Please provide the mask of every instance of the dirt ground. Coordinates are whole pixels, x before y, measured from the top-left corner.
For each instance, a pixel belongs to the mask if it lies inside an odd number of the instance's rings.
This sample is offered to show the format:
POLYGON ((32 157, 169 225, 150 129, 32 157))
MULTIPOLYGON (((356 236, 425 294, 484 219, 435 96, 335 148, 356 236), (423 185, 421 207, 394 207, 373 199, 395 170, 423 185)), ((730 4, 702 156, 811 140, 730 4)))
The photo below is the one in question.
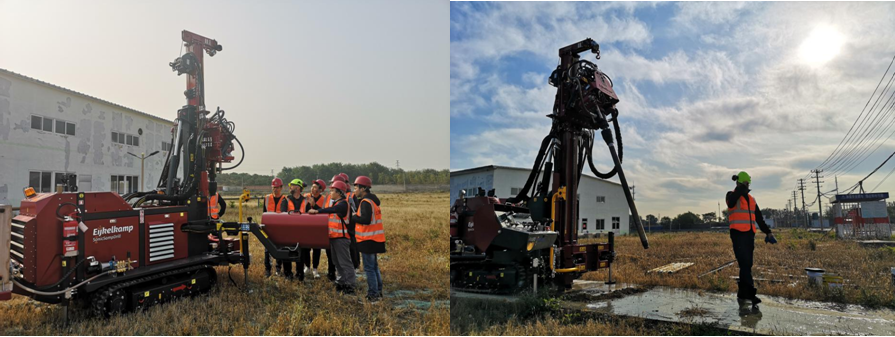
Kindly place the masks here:
MULTIPOLYGON (((895 266, 895 248, 865 248, 852 241, 836 240, 833 236, 790 229, 775 230, 779 243, 775 245, 765 244, 763 233, 756 236, 753 277, 768 280, 756 282, 760 295, 773 295, 788 298, 863 305, 870 308, 895 308, 895 288, 892 284, 890 268, 895 266), (840 289, 810 286, 804 271, 806 267, 823 268, 844 278, 846 284, 840 289)), ((606 335, 678 335, 727 334, 732 333, 707 326, 657 322, 636 318, 615 317, 565 309, 560 305, 564 299, 547 294, 529 295, 514 303, 451 298, 451 332, 455 334, 474 335, 606 335)), ((647 251, 642 248, 636 235, 621 236, 616 238, 618 258, 612 272, 616 281, 648 287, 661 286, 720 292, 736 292, 736 281, 730 277, 738 275, 738 266, 734 264, 716 273, 699 278, 704 273, 734 259, 728 232, 696 232, 692 233, 666 233, 649 235, 650 247, 647 251), (693 262, 692 266, 670 275, 649 274, 645 271, 674 262, 693 262)), ((607 271, 587 272, 581 280, 606 281, 607 271)))
MULTIPOLYGON (((443 242, 448 235, 447 216, 448 193, 381 194, 383 218, 386 228, 388 253, 380 255, 380 265, 386 298, 375 305, 363 300, 366 289, 365 281, 359 280, 359 296, 340 296, 325 278, 307 280, 303 283, 286 281, 281 277, 264 278, 263 273, 263 247, 256 239, 251 242, 252 264, 249 271, 250 294, 244 290, 242 267, 234 265, 231 272, 236 282, 235 286, 228 280, 228 267, 218 267, 218 286, 209 294, 155 306, 147 310, 104 319, 91 317, 79 311, 71 311, 71 324, 64 326, 61 322, 62 307, 40 303, 15 295, 12 301, 0 302, 0 335, 444 335, 449 334, 449 263, 443 242)), ((223 220, 236 221, 238 209, 229 207, 223 220)), ((259 207, 249 207, 246 213, 259 219, 259 207)), ((325 274, 326 262, 324 254, 320 271, 325 274)))

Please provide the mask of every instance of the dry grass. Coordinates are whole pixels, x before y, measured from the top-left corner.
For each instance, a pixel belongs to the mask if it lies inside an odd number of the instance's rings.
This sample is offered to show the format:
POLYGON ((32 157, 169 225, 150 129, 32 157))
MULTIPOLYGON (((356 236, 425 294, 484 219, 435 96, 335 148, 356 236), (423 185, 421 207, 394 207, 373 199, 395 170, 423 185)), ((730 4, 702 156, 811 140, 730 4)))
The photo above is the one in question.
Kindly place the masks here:
MULTIPOLYGON (((862 248, 854 242, 837 240, 829 236, 797 230, 784 229, 776 233, 779 243, 775 245, 765 244, 763 233, 756 237, 754 277, 786 280, 782 283, 758 284, 759 294, 782 296, 790 298, 860 304, 875 307, 895 308, 895 292, 891 283, 889 268, 895 266, 895 248, 862 248), (840 291, 808 286, 803 267, 821 267, 846 278, 846 286, 840 291)), ((618 317, 562 308, 560 298, 524 296, 519 302, 511 303, 451 298, 451 333, 465 335, 715 335, 742 334, 701 324, 667 323, 627 317, 618 317)), ((736 292, 736 282, 729 277, 739 274, 735 264, 713 275, 697 278, 701 274, 734 259, 729 233, 693 233, 654 234, 650 236, 651 249, 643 250, 637 236, 621 236, 616 238, 618 258, 612 273, 617 281, 649 286, 663 286, 727 292, 736 292), (646 271, 673 262, 695 262, 693 266, 671 275, 646 274, 646 271)), ((687 317, 697 317, 705 314, 704 309, 697 306, 683 310, 680 314, 687 317)), ((604 271, 585 273, 584 280, 605 280, 608 274, 604 271)))
MULTIPOLYGON (((782 296, 788 298, 858 304, 874 307, 884 307, 895 308, 895 298, 889 268, 895 267, 895 250, 887 248, 865 248, 852 241, 838 240, 830 236, 793 229, 782 229, 775 233, 779 243, 775 245, 765 244, 763 233, 756 236, 754 258, 753 277, 784 281, 779 283, 757 282, 759 294, 782 296), (804 267, 819 267, 843 277, 846 283, 841 291, 832 291, 828 288, 808 286, 804 267)), ((650 236, 651 247, 647 250, 642 249, 637 236, 621 236, 616 239, 618 256, 613 272, 617 281, 649 286, 662 286, 732 292, 736 292, 736 281, 730 278, 739 274, 737 264, 698 279, 699 275, 734 259, 729 233, 703 232, 698 233, 670 233, 654 234, 650 236), (693 266, 671 275, 646 274, 645 271, 673 262, 694 262, 693 266)), ((606 280, 606 271, 587 273, 582 279, 591 280, 606 280)))
MULTIPOLYGON (((78 312, 73 312, 72 324, 66 327, 61 324, 61 307, 38 303, 19 296, 10 301, 0 303, 0 335, 444 335, 449 334, 450 320, 447 307, 449 295, 448 261, 443 242, 448 235, 448 226, 443 225, 447 216, 448 193, 426 193, 422 194, 384 194, 380 196, 388 233, 388 253, 380 255, 380 266, 385 286, 386 299, 374 305, 362 300, 366 290, 366 281, 359 280, 359 296, 340 296, 324 277, 316 280, 308 279, 303 283, 285 281, 282 277, 263 278, 263 248, 254 238, 251 244, 252 264, 249 270, 250 294, 243 290, 241 266, 234 266, 232 273, 239 287, 233 286, 227 278, 227 267, 218 267, 218 285, 210 294, 153 307, 145 311, 104 319, 90 317, 78 312)), ((224 220, 235 221, 237 216, 237 208, 229 208, 224 220)), ((257 218, 259 213, 258 207, 248 207, 248 214, 257 218)), ((325 254, 320 266, 326 270, 325 254)))

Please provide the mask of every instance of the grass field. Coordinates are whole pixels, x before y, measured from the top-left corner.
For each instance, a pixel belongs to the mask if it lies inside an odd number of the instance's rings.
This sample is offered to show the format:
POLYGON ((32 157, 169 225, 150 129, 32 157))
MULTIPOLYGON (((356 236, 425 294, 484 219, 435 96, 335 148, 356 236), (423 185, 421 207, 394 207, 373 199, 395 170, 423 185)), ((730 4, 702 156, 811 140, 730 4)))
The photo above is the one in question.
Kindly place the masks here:
MULTIPOLYGON (((779 244, 773 245, 764 243, 764 233, 756 235, 754 258, 753 277, 783 281, 778 283, 772 282, 756 282, 759 294, 774 295, 788 298, 858 304, 873 307, 895 308, 895 290, 892 285, 890 268, 895 266, 895 248, 865 248, 852 241, 835 239, 831 234, 810 233, 800 229, 782 229, 774 232, 779 244), (827 273, 834 273, 844 278, 845 286, 840 290, 832 290, 828 287, 812 287, 807 284, 806 267, 824 268, 827 273)), ((638 236, 622 236, 617 238, 618 259, 613 271, 618 281, 647 286, 659 285, 680 288, 700 289, 727 292, 736 292, 736 281, 730 278, 739 274, 737 264, 698 279, 699 275, 734 259, 729 233, 705 232, 687 233, 663 233, 650 236, 650 247, 647 251, 641 248, 638 236), (694 262, 693 266, 672 275, 646 274, 645 271, 673 262, 694 262)), ((584 280, 606 280, 606 271, 586 273, 584 280)))
MULTIPOLYGON (((281 277, 264 278, 263 273, 263 246, 254 238, 251 244, 252 264, 249 270, 250 293, 244 291, 242 266, 233 266, 232 273, 238 287, 231 284, 227 276, 228 267, 218 267, 218 286, 209 294, 156 306, 144 311, 103 319, 90 317, 82 312, 71 310, 71 324, 64 326, 61 322, 61 306, 48 305, 17 296, 12 300, 0 303, 0 335, 444 335, 449 334, 450 317, 448 311, 449 285, 448 272, 450 268, 444 242, 448 235, 447 216, 448 193, 381 194, 383 218, 386 227, 388 253, 379 256, 386 298, 375 305, 362 300, 367 288, 365 281, 359 280, 358 296, 340 296, 325 278, 307 280, 303 283, 286 281, 281 277)), ((228 207, 224 220, 236 221, 237 209, 228 207)), ((258 207, 249 207, 246 213, 259 219, 258 207)), ((321 260, 322 273, 326 267, 325 253, 321 260)))
MULTIPOLYGON (((779 243, 775 245, 765 244, 763 233, 756 236, 753 277, 784 281, 779 283, 757 282, 760 295, 773 295, 799 299, 858 304, 873 308, 878 307, 895 308, 895 286, 891 284, 890 268, 895 266, 895 248, 865 248, 852 241, 836 240, 831 236, 799 230, 783 229, 775 232, 779 243), (804 267, 820 267, 845 278, 845 286, 838 290, 822 287, 808 286, 804 267)), ((451 298, 451 332, 455 334, 486 335, 504 334, 509 335, 672 335, 729 334, 707 326, 652 322, 637 318, 625 318, 570 311, 559 306, 561 299, 542 294, 538 296, 525 296, 517 303, 499 303, 477 300, 451 298)), ((699 279, 699 275, 734 259, 729 234, 714 232, 652 234, 650 238, 650 249, 642 249, 637 235, 620 236, 616 238, 618 258, 613 271, 615 281, 647 286, 662 286, 724 292, 736 292, 736 281, 730 278, 738 274, 737 264, 699 279), (671 275, 646 274, 646 271, 673 262, 694 262, 693 266, 671 275)), ((581 279, 606 281, 607 271, 586 273, 581 279)))

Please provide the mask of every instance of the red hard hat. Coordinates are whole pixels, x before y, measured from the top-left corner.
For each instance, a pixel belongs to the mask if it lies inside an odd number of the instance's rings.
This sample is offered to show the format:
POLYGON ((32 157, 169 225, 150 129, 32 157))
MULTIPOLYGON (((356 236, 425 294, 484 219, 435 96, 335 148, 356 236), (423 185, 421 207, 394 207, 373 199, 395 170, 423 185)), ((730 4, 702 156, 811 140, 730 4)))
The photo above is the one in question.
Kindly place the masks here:
POLYGON ((358 176, 355 180, 354 184, 356 185, 360 185, 368 187, 372 187, 372 182, 370 178, 366 176, 358 176))
POLYGON ((343 181, 347 183, 349 181, 349 177, 348 175, 344 173, 340 173, 339 176, 341 176, 343 180, 343 181))
POLYGON ((348 186, 345 182, 339 181, 337 181, 332 184, 332 188, 338 189, 344 193, 348 190, 348 186))
POLYGON ((342 176, 337 174, 332 177, 330 182, 332 183, 336 181, 341 181, 345 182, 347 180, 344 180, 342 176))
POLYGON ((271 183, 271 186, 274 187, 282 187, 283 185, 283 183, 281 179, 279 178, 274 178, 271 183))
POLYGON ((313 183, 318 185, 321 190, 325 190, 326 189, 326 185, 324 181, 322 179, 318 179, 313 182, 313 183))

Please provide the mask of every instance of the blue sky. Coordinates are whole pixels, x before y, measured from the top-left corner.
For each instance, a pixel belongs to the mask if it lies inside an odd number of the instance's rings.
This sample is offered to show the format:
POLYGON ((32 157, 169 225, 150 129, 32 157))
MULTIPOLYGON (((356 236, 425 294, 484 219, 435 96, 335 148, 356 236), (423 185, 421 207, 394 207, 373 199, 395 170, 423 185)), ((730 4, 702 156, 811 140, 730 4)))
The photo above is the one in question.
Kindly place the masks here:
MULTIPOLYGON (((743 169, 753 175, 753 193, 762 208, 784 208, 798 177, 803 178, 833 152, 858 117, 895 53, 895 3, 826 3, 732 2, 644 3, 480 3, 452 2, 450 18, 450 166, 452 170, 492 164, 526 167, 532 164, 539 142, 549 131, 550 121, 544 116, 551 111, 555 89, 547 84, 547 78, 558 62, 557 49, 589 37, 601 44, 602 59, 595 62, 615 83, 625 148, 625 171, 636 188, 640 214, 677 214, 688 210, 700 213, 716 210, 726 191, 732 189, 730 176, 743 169)), ((895 150, 891 127, 895 120, 895 112, 883 109, 888 93, 879 102, 880 123, 858 148, 871 148, 852 165, 827 165, 822 192, 834 189, 834 175, 842 188, 856 183, 895 150)), ((864 184, 869 191, 895 167, 893 160, 864 184)), ((608 169, 611 161, 603 145, 594 150, 599 169, 608 169)), ((895 191, 895 179, 886 180, 876 191, 895 191)), ((805 192, 809 199, 817 192, 813 187, 805 192)))

